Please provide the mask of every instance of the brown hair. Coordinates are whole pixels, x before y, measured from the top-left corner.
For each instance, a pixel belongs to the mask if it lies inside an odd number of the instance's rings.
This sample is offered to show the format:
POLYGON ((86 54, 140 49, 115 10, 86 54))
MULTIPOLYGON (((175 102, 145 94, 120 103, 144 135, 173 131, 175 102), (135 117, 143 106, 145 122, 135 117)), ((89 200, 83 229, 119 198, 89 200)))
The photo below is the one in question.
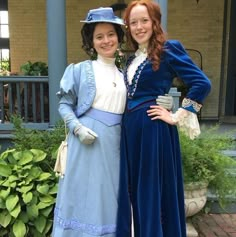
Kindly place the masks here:
POLYGON ((133 7, 137 5, 142 5, 146 7, 153 24, 153 32, 151 37, 149 40, 148 50, 147 50, 149 61, 150 59, 153 65, 153 70, 157 70, 159 68, 161 55, 163 50, 163 46, 166 40, 166 36, 161 26, 161 13, 160 6, 156 3, 151 0, 136 0, 131 2, 128 6, 125 11, 124 18, 125 23, 127 26, 126 35, 128 44, 130 45, 132 49, 137 50, 138 48, 138 43, 133 39, 129 30, 129 21, 130 13, 133 7))
MULTIPOLYGON (((86 53, 90 56, 91 56, 91 50, 92 48, 95 52, 93 53, 97 54, 97 53, 93 47, 93 35, 96 25, 99 24, 106 23, 104 22, 98 22, 96 23, 84 24, 81 30, 82 42, 82 47, 86 53)), ((118 42, 121 44, 123 43, 124 39, 124 32, 121 26, 117 24, 109 23, 110 24, 114 26, 118 38, 118 42)))

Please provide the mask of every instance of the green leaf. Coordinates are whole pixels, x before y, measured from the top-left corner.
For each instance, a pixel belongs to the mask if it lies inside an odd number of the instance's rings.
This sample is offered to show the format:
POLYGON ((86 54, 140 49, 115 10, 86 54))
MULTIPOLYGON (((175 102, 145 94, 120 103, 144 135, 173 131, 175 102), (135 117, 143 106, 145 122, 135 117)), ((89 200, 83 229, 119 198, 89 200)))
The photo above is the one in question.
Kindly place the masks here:
POLYGON ((17 189, 17 191, 21 192, 22 193, 26 193, 30 191, 33 187, 35 185, 31 184, 27 186, 23 186, 17 189))
POLYGON ((45 173, 41 173, 39 177, 40 182, 41 181, 46 180, 53 175, 50 174, 52 173, 43 172, 45 173))
POLYGON ((16 220, 13 226, 13 232, 15 236, 20 237, 24 237, 26 234, 26 227, 24 223, 20 220, 16 220))
POLYGON ((13 151, 14 153, 16 149, 11 149, 7 150, 2 153, 1 152, 0 158, 1 160, 5 160, 9 155, 12 155, 13 151))
POLYGON ((9 182, 13 182, 18 180, 18 177, 14 175, 12 175, 8 177, 9 182))
POLYGON ((37 205, 39 203, 39 199, 37 193, 33 192, 33 198, 31 202, 31 206, 33 204, 37 205))
POLYGON ((0 226, 4 226, 2 227, 6 228, 10 222, 12 218, 10 214, 5 210, 6 211, 1 211, 0 214, 0 226))
POLYGON ((0 176, 5 177, 9 177, 11 175, 12 171, 10 166, 6 164, 0 164, 0 176))
POLYGON ((15 188, 16 186, 16 182, 11 182, 8 180, 9 181, 9 185, 11 188, 15 188))
POLYGON ((21 168, 24 170, 29 170, 34 166, 31 164, 27 165, 25 165, 21 168))
POLYGON ((34 167, 29 171, 29 175, 34 178, 38 178, 42 172, 42 170, 38 167, 34 167))
POLYGON ((36 228, 40 233, 44 233, 43 232, 46 226, 46 218, 41 215, 41 216, 38 217, 34 222, 36 228))
POLYGON ((56 184, 49 190, 49 194, 56 194, 58 190, 58 185, 56 184))
POLYGON ((27 213, 29 217, 31 220, 37 218, 38 216, 38 209, 37 205, 33 204, 34 205, 28 205, 27 208, 27 213))
MULTIPOLYGON (((42 237, 42 235, 39 231, 38 233, 38 230, 33 226, 34 227, 30 228, 30 236, 37 237, 42 237)), ((44 234, 43 236, 44 237, 44 234)))
POLYGON ((0 189, 0 198, 4 199, 5 200, 8 196, 10 194, 10 190, 12 189, 8 188, 7 190, 2 189, 1 191, 0 189))
POLYGON ((0 160, 0 164, 7 164, 7 162, 1 159, 0 160))
POLYGON ((22 220, 24 223, 30 222, 29 221, 29 220, 28 216, 26 212, 21 211, 21 212, 18 217, 18 219, 22 220))
POLYGON ((49 202, 47 203, 41 202, 37 205, 38 207, 38 209, 43 209, 47 207, 52 205, 53 204, 49 202))
POLYGON ((19 201, 19 197, 16 195, 11 195, 7 198, 6 203, 6 207, 9 212, 11 212, 16 206, 19 201))
POLYGON ((0 209, 6 209, 5 205, 5 201, 4 200, 0 198, 0 209))
POLYGON ((42 194, 47 194, 49 190, 49 185, 47 184, 43 184, 45 185, 37 185, 37 191, 42 194))
POLYGON ((12 217, 17 218, 21 210, 21 207, 19 203, 18 203, 16 207, 10 212, 11 216, 14 216, 12 217))
POLYGON ((22 181, 18 183, 18 187, 24 185, 25 185, 26 181, 25 183, 25 180, 22 181))
POLYGON ((46 227, 45 228, 43 233, 44 235, 42 236, 48 236, 46 234, 50 231, 52 226, 53 222, 54 221, 50 220, 47 219, 46 227))
POLYGON ((1 186, 8 187, 10 186, 10 183, 8 179, 6 179, 1 185, 1 186))
MULTIPOLYGON (((43 216, 48 217, 51 213, 54 207, 55 206, 50 204, 50 206, 45 208, 41 210, 40 211, 40 212, 43 216)), ((39 207, 39 206, 41 203, 37 206, 39 207)))
POLYGON ((41 150, 35 149, 31 149, 30 151, 32 152, 34 156, 33 159, 35 162, 39 162, 45 159, 47 155, 46 153, 41 150))
POLYGON ((44 196, 39 198, 41 202, 46 203, 54 203, 55 199, 53 196, 47 195, 48 196, 44 196))
POLYGON ((33 194, 30 192, 26 193, 25 192, 22 196, 23 200, 25 204, 29 203, 32 199, 33 198, 33 194))
MULTIPOLYGON (((34 177, 31 176, 29 172, 27 176, 25 179, 25 186, 28 186, 33 183, 31 182, 34 182, 34 177)), ((30 170, 30 172, 31 172, 31 171, 30 170)))
POLYGON ((24 165, 30 163, 33 159, 33 155, 30 151, 26 150, 27 151, 16 152, 18 153, 14 154, 14 157, 19 160, 18 164, 23 166, 24 165))

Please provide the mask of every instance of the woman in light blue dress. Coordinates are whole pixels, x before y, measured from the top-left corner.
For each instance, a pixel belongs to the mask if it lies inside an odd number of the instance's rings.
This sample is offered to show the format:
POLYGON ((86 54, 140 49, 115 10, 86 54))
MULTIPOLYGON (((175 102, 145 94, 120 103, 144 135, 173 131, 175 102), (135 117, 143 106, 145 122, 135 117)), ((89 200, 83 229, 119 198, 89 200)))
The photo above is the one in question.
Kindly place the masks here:
POLYGON ((99 236, 114 237, 116 229, 117 201, 119 176, 120 138, 120 126, 121 116, 124 110, 126 99, 126 89, 122 74, 115 65, 115 60, 114 55, 120 43, 122 43, 124 34, 121 27, 123 21, 114 15, 112 8, 97 8, 99 9, 90 10, 85 21, 81 32, 83 40, 83 49, 89 54, 93 53, 96 57, 96 60, 88 60, 75 64, 69 65, 66 69, 60 83, 59 99, 59 112, 69 129, 67 163, 64 177, 61 177, 59 181, 59 188, 56 202, 53 232, 53 237, 82 237, 99 236))

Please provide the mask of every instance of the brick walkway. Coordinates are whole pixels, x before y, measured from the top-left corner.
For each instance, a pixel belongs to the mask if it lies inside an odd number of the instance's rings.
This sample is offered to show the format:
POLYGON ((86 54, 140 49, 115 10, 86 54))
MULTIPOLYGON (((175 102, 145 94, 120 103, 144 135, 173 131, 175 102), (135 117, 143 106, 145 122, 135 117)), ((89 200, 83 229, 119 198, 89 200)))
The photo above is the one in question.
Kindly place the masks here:
POLYGON ((192 218, 192 222, 197 231, 198 231, 199 237, 236 237, 236 214, 198 214, 192 218))

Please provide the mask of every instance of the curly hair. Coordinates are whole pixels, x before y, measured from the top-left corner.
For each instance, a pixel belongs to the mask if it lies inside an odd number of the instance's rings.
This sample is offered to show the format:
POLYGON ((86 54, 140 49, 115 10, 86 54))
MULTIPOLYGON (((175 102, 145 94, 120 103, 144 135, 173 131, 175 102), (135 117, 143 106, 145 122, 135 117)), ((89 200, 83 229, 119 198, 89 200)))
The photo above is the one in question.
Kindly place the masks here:
POLYGON ((164 44, 166 40, 166 35, 163 30, 161 24, 161 13, 160 6, 156 3, 151 0, 137 0, 131 2, 126 9, 124 15, 124 19, 126 26, 126 32, 127 42, 131 47, 134 51, 138 49, 138 43, 133 39, 129 29, 129 22, 130 13, 133 7, 137 5, 142 5, 146 7, 152 22, 153 32, 151 38, 149 39, 149 43, 147 51, 149 60, 151 61, 153 66, 153 70, 157 70, 159 67, 164 44))
MULTIPOLYGON (((91 55, 91 51, 93 48, 94 52, 97 56, 97 54, 96 50, 93 47, 93 35, 97 24, 102 24, 106 22, 98 22, 94 23, 89 23, 84 24, 81 30, 82 42, 82 48, 90 57, 94 55, 91 55)), ((118 41, 121 45, 124 41, 124 32, 121 26, 121 25, 111 23, 107 23, 113 25, 117 34, 118 40, 118 41)))

